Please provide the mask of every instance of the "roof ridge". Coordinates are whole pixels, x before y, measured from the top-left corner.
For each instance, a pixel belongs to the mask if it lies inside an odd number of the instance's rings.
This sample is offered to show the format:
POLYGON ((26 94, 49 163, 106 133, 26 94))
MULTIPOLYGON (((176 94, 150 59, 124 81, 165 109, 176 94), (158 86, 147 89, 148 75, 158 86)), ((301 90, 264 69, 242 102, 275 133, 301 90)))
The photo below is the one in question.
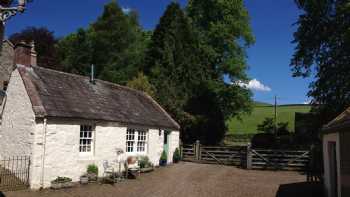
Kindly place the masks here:
MULTIPOLYGON (((62 74, 70 75, 76 77, 85 78, 87 79, 91 77, 87 76, 72 73, 56 70, 48 68, 46 68, 38 66, 32 66, 33 68, 45 70, 54 72, 62 74)), ((103 83, 119 87, 120 88, 121 88, 132 91, 139 93, 144 94, 145 92, 138 90, 122 85, 113 82, 102 80, 103 79, 98 79, 96 78, 95 80, 103 83)))
POLYGON ((327 124, 326 123, 325 127, 331 127, 335 125, 333 124, 335 124, 341 120, 345 117, 349 115, 350 113, 349 114, 350 110, 350 107, 347 108, 347 109, 337 116, 327 124))
POLYGON ((8 39, 3 39, 3 43, 7 42, 12 48, 14 48, 14 44, 8 39))

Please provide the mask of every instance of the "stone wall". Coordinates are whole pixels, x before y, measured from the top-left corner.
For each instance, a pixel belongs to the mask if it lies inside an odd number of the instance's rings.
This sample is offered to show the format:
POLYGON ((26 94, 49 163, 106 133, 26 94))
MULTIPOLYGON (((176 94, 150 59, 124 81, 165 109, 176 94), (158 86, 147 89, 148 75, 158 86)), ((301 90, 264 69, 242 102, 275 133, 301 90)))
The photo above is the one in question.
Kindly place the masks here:
MULTIPOLYGON (((71 177, 73 181, 79 181, 79 177, 85 173, 89 164, 96 164, 99 168, 99 176, 103 176, 104 169, 103 166, 103 161, 107 160, 112 166, 116 158, 116 148, 120 148, 126 151, 126 135, 127 127, 118 123, 98 122, 94 122, 83 120, 68 120, 48 119, 47 122, 44 169, 44 187, 49 187, 52 180, 59 176, 71 177), (95 125, 93 148, 95 148, 91 154, 86 154, 79 153, 79 141, 80 125, 84 124, 95 125)), ((128 155, 139 156, 147 155, 152 163, 158 166, 160 156, 163 149, 163 131, 159 137, 159 129, 148 129, 147 151, 144 153, 124 153, 124 160, 128 155)), ((42 174, 40 157, 43 153, 43 148, 39 138, 34 148, 35 152, 33 162, 36 167, 32 172, 35 174, 31 180, 31 189, 37 189, 41 187, 41 183, 40 174, 42 174)), ((171 139, 171 143, 169 149, 171 153, 178 145, 178 132, 172 132, 171 139)), ((42 133, 43 128, 37 122, 37 134, 42 133)), ((169 158, 169 162, 171 162, 172 154, 169 158)), ((115 166, 117 170, 119 166, 115 166)))
POLYGON ((35 128, 34 113, 32 109, 30 100, 26 92, 25 87, 18 71, 16 69, 12 75, 8 88, 7 93, 6 104, 4 107, 2 118, 2 123, 0 131, 0 157, 17 156, 31 155, 32 151, 33 137, 35 128))

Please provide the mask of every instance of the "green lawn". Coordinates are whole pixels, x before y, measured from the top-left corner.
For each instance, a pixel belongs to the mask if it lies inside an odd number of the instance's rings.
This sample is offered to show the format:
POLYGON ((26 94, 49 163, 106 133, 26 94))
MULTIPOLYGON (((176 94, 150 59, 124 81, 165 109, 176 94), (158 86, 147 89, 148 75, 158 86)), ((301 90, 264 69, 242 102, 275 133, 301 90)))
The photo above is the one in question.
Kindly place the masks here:
MULTIPOLYGON (((235 118, 233 118, 227 122, 229 130, 229 133, 233 134, 238 133, 256 133, 257 125, 261 123, 266 117, 274 117, 274 107, 270 105, 263 105, 259 104, 254 107, 253 111, 250 115, 246 115, 242 116, 242 121, 235 118)), ((306 105, 283 105, 277 107, 277 122, 289 122, 289 129, 294 132, 294 124, 295 112, 310 112, 310 106, 306 105)))

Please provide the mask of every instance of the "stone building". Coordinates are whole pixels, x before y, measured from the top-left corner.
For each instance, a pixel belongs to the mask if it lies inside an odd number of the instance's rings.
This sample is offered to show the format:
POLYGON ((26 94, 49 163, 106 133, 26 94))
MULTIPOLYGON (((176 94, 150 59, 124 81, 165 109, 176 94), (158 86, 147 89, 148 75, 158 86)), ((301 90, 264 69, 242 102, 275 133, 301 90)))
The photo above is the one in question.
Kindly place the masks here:
POLYGON ((29 181, 32 189, 50 187, 50 182, 59 176, 70 177, 74 181, 78 181, 80 176, 84 174, 89 164, 96 164, 99 168, 99 175, 103 175, 103 161, 112 162, 116 160, 116 149, 123 149, 125 156, 148 156, 153 165, 158 165, 161 154, 165 150, 170 164, 175 149, 179 146, 179 125, 148 95, 139 91, 101 80, 93 80, 89 77, 60 72, 35 66, 35 56, 29 46, 23 44, 16 46, 16 67, 10 78, 7 90, 7 97, 3 112, 0 134, 0 157, 23 155, 30 155, 31 159, 29 181))

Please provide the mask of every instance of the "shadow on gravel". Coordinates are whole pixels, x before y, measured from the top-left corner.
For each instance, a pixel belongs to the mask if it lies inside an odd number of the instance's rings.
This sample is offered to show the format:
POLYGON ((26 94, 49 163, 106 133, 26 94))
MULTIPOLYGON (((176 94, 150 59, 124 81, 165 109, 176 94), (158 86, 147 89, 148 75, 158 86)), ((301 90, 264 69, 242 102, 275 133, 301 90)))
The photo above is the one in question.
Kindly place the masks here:
POLYGON ((280 185, 276 195, 276 197, 324 197, 323 191, 323 187, 321 183, 317 183, 301 182, 302 183, 298 183, 286 184, 280 185))

